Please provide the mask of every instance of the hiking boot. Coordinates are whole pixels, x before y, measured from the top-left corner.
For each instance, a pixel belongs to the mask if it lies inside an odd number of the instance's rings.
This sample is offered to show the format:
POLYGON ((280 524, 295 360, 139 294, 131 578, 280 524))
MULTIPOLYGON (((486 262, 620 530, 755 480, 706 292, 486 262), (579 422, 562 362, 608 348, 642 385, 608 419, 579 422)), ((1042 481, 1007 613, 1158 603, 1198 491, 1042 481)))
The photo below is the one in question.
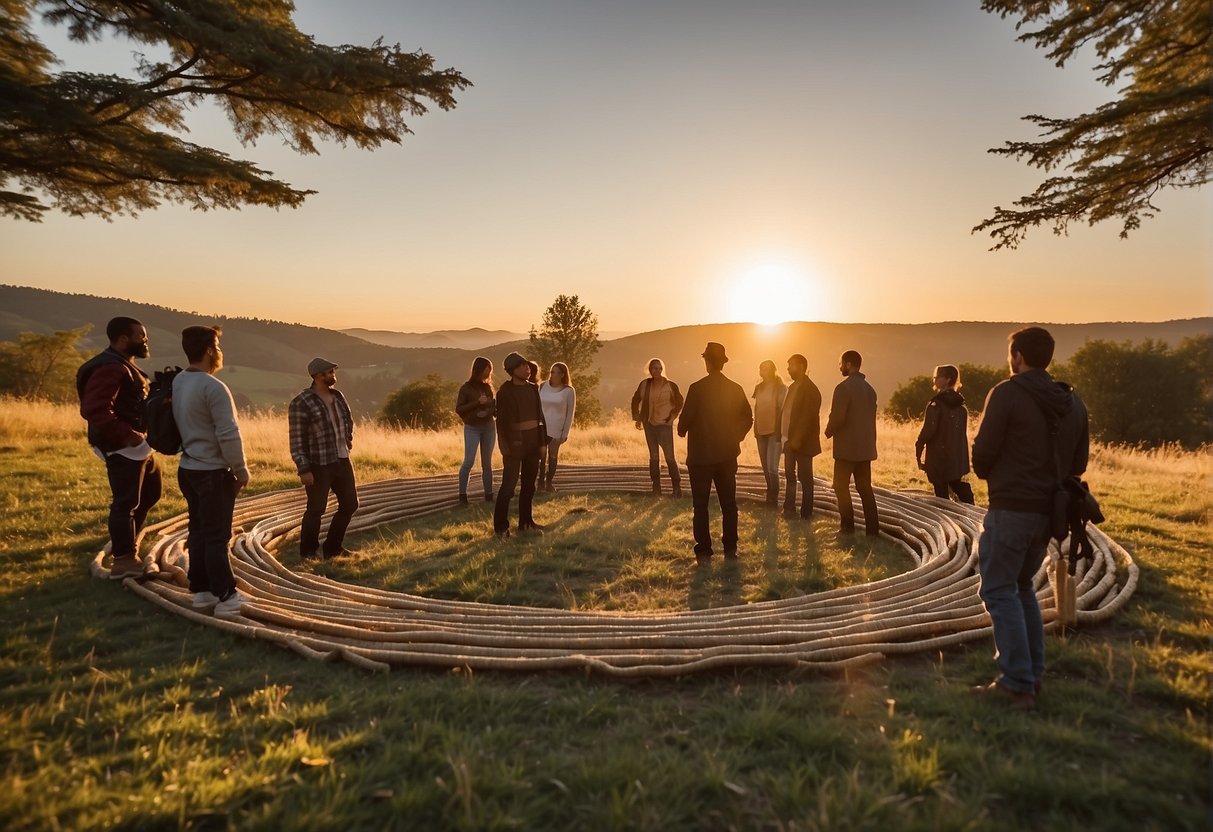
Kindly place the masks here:
POLYGON ((218 601, 214 609, 214 616, 221 617, 237 615, 242 611, 243 605, 252 599, 240 593, 237 589, 224 599, 218 601))
POLYGON ((122 580, 129 577, 136 578, 141 577, 144 573, 144 564, 137 555, 114 557, 110 569, 109 580, 122 580))
POLYGON ((995 681, 985 685, 974 686, 970 691, 973 695, 992 700, 996 700, 1001 702, 1011 709, 1024 711, 1036 709, 1036 696, 1032 693, 1026 693, 1014 691, 995 681))
POLYGON ((192 599, 192 606, 195 611, 204 612, 212 610, 221 600, 212 593, 207 591, 193 593, 192 599))

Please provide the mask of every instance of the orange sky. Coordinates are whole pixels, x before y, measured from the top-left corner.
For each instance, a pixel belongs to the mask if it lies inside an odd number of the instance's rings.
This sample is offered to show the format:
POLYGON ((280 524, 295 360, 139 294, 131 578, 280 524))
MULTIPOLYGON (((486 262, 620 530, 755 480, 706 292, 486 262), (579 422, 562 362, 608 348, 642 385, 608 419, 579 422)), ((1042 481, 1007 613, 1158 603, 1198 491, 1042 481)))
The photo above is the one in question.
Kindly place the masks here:
MULTIPOLYGON (((171 206, 111 223, 54 216, 39 225, 7 220, 0 226, 2 282, 125 297, 189 310, 311 323, 413 331, 477 326, 525 331, 559 293, 578 294, 607 331, 637 331, 715 321, 1151 320, 1209 315, 1213 306, 1213 207, 1206 192, 1164 193, 1157 201, 1161 214, 1123 242, 1115 225, 1074 227, 1066 239, 1038 229, 1019 251, 992 253, 970 227, 1034 187, 1041 174, 985 150, 1033 134, 1020 117, 1032 111, 1061 116, 1099 105, 1110 93, 1093 81, 1092 55, 1061 71, 1034 49, 1014 42, 1013 23, 981 12, 975 2, 808 4, 798 2, 414 3, 305 1, 295 17, 300 27, 325 43, 368 43, 376 37, 427 51, 473 80, 454 111, 417 118, 402 146, 368 152, 325 146, 320 157, 300 158, 271 141, 242 149, 215 113, 198 112, 190 139, 251 159, 299 186, 319 190, 300 210, 197 213, 171 206)), ((129 71, 131 46, 69 47, 52 31, 46 39, 74 67, 129 71)))

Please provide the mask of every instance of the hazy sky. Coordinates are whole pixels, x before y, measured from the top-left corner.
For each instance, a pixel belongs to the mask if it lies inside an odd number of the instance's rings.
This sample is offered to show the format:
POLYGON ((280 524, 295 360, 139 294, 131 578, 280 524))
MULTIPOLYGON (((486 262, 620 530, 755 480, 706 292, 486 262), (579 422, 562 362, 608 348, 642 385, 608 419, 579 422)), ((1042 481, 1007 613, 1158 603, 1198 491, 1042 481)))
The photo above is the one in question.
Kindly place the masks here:
MULTIPOLYGON (((415 119, 405 143, 369 152, 326 144, 320 156, 298 157, 272 138, 243 149, 215 113, 199 111, 190 139, 254 161, 296 186, 319 190, 301 209, 198 212, 172 206, 112 222, 52 215, 40 225, 0 219, 0 282, 123 297, 184 309, 309 323, 413 331, 474 326, 527 330, 557 294, 578 294, 607 331, 635 331, 730 320, 822 320, 848 322, 1153 320, 1209 315, 1213 306, 1213 205, 1207 191, 1165 193, 1156 201, 1163 212, 1124 242, 1116 224, 1072 228, 1068 239, 1037 229, 1017 252, 988 252, 989 240, 969 228, 1034 187, 1042 174, 985 150, 1034 133, 1024 114, 1069 115, 1097 106, 1113 94, 1094 81, 1093 54, 1062 70, 1015 36, 1013 22, 984 13, 976 0, 731 2, 644 0, 467 1, 299 0, 298 28, 329 44, 384 41, 426 51, 472 80, 455 109, 415 119)), ((131 69, 128 43, 76 48, 51 29, 45 37, 71 68, 131 69)))

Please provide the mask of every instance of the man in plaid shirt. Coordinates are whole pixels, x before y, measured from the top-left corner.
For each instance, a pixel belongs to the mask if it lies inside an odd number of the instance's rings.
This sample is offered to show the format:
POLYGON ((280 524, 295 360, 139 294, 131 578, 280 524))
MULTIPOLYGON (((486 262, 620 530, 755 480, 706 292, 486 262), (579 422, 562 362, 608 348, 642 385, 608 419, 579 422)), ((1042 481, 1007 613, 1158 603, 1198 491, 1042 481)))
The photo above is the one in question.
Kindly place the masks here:
POLYGON ((353 421, 349 406, 341 392, 335 389, 337 364, 319 357, 313 359, 307 367, 313 383, 291 400, 288 411, 290 451, 307 494, 307 503, 301 526, 300 554, 303 559, 315 557, 320 552, 319 533, 330 490, 336 495, 338 506, 330 522, 323 548, 323 557, 326 559, 347 553, 342 544, 347 527, 358 506, 356 483, 349 457, 353 435, 353 421))

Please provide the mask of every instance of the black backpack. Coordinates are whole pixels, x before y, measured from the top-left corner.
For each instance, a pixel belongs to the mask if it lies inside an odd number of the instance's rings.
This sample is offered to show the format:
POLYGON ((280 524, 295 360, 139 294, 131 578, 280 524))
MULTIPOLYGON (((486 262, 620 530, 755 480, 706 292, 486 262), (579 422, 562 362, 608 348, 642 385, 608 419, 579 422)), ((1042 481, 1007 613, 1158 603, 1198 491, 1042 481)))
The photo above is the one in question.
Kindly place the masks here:
POLYGON ((144 404, 144 410, 147 442, 154 450, 163 454, 179 454, 182 449, 182 439, 173 415, 171 404, 173 379, 183 370, 179 367, 167 367, 162 371, 156 371, 150 385, 148 394, 144 404))

